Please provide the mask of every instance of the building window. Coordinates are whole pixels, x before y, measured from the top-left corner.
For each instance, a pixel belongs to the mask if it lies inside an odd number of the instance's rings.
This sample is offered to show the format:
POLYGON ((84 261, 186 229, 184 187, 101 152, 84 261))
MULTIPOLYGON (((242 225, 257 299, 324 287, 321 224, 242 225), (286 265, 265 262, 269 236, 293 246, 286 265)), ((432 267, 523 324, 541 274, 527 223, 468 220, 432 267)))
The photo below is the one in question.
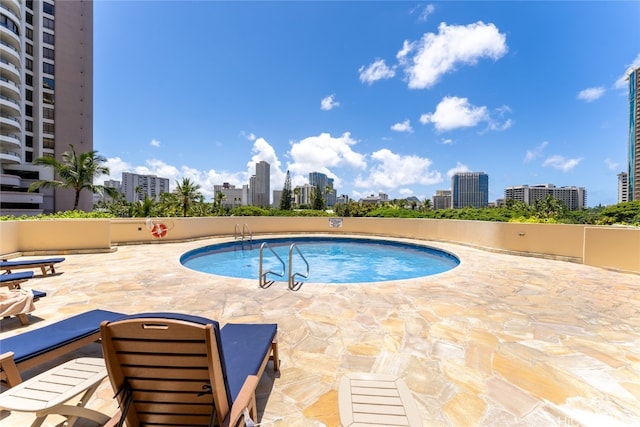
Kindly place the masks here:
POLYGON ((45 62, 43 62, 43 73, 54 75, 55 73, 55 66, 52 64, 45 62))
POLYGON ((32 163, 33 159, 33 152, 31 151, 25 151, 25 162, 28 163, 32 163))
POLYGON ((32 105, 25 105, 25 114, 30 117, 33 117, 33 109, 32 105))
POLYGON ((54 5, 44 2, 43 3, 43 12, 52 15, 54 15, 54 5))
POLYGON ((25 60, 25 65, 28 71, 33 71, 33 61, 31 59, 27 58, 25 60))
POLYGON ((31 25, 33 25, 33 14, 26 12, 26 22, 31 25))
POLYGON ((43 47, 43 57, 46 59, 54 60, 54 50, 46 47, 43 47))
POLYGON ((55 118, 55 110, 51 108, 43 108, 43 118, 46 119, 54 120, 55 118))
POLYGON ((33 131, 33 121, 31 120, 25 120, 25 130, 31 132, 33 131))
POLYGON ((4 15, 0 15, 0 25, 1 25, 6 28, 13 32, 15 34, 19 36, 19 28, 17 24, 12 20, 8 17, 4 15))
POLYGON ((43 42, 51 45, 55 45, 55 37, 53 34, 45 32, 43 32, 43 42))
POLYGON ((29 101, 33 102, 33 91, 28 89, 25 90, 26 100, 29 101))
POLYGON ((54 28, 54 20, 46 17, 43 17, 43 27, 49 29, 53 30, 54 28))
POLYGON ((56 133, 55 132, 55 125, 52 123, 45 123, 47 122, 43 123, 43 133, 52 134, 56 133))
POLYGON ((26 35, 27 39, 33 41, 33 30, 29 28, 26 28, 26 35))
POLYGON ((33 10, 33 0, 27 0, 26 2, 26 6, 30 9, 33 10))
POLYGON ((29 86, 33 86, 33 75, 28 73, 25 74, 26 78, 26 84, 29 86))
POLYGON ((54 79, 46 77, 43 77, 43 88, 48 89, 55 89, 55 83, 54 79))
POLYGON ((33 136, 29 135, 26 135, 25 137, 25 141, 26 147, 33 147, 33 136))
POLYGON ((54 138, 43 137, 43 148, 55 149, 55 142, 54 138))
POLYGON ((33 56, 33 45, 29 43, 25 43, 25 49, 27 54, 33 56))
POLYGON ((49 104, 54 104, 54 94, 52 93, 43 92, 43 102, 49 104))

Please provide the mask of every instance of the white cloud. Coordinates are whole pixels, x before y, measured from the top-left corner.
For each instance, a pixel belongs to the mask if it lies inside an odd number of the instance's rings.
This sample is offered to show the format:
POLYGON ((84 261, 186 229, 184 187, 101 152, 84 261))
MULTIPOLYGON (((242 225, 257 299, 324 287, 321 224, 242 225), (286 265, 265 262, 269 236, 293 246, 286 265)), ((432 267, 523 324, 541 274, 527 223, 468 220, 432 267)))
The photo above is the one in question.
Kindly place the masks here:
POLYGON ((429 16, 433 14, 435 11, 435 6, 432 4, 428 4, 424 6, 423 5, 419 5, 413 8, 410 12, 410 14, 416 13, 417 12, 419 13, 418 18, 418 20, 422 22, 426 22, 429 16))
POLYGON ((360 188, 371 188, 394 189, 412 184, 431 185, 437 183, 442 182, 441 172, 429 170, 432 162, 429 158, 423 158, 413 155, 401 155, 394 153, 388 149, 382 149, 372 153, 371 157, 374 164, 369 170, 369 174, 366 178, 358 177, 354 185, 360 188))
POLYGON ((584 101, 591 102, 598 99, 604 94, 605 90, 603 87, 594 87, 588 88, 583 90, 578 93, 577 98, 584 101))
POLYGON ((441 143, 445 145, 450 145, 454 143, 455 142, 451 139, 449 138, 445 138, 447 139, 443 139, 442 138, 441 143))
POLYGON ((255 174, 255 166, 257 162, 264 161, 270 164, 270 185, 272 191, 281 189, 284 183, 286 172, 281 170, 281 163, 274 149, 265 139, 260 137, 255 140, 252 149, 253 155, 247 165, 247 170, 244 183, 248 183, 250 176, 255 174))
POLYGON ((411 42, 405 41, 402 48, 398 53, 397 57, 403 67, 407 78, 409 88, 418 89, 424 89, 435 85, 444 74, 454 71, 460 65, 475 65, 479 59, 486 58, 496 60, 505 55, 508 49, 505 34, 499 32, 498 28, 493 24, 486 24, 480 21, 466 26, 456 25, 448 25, 444 22, 439 25, 438 34, 430 33, 425 33, 420 40, 411 42), (415 52, 414 57, 408 58, 411 52, 415 52))
POLYGON ((331 94, 321 100, 321 110, 328 111, 340 105, 340 103, 339 102, 335 100, 335 94, 331 94))
POLYGON ((395 69, 388 67, 383 59, 377 59, 373 63, 368 66, 367 67, 363 66, 359 68, 359 75, 360 81, 364 83, 371 84, 378 80, 391 78, 395 76, 395 69))
POLYGON ((395 124, 391 126, 391 130, 393 130, 399 132, 405 132, 412 133, 413 129, 410 123, 410 120, 407 119, 402 122, 396 123, 395 124))
POLYGON ((635 59, 628 66, 624 73, 617 79, 614 85, 615 88, 619 89, 628 87, 628 77, 632 70, 636 69, 636 68, 640 67, 640 52, 635 59))
POLYGON ((543 141, 539 146, 531 150, 527 150, 525 157, 524 162, 527 163, 541 156, 543 152, 545 147, 549 144, 548 141, 543 141))
POLYGON ((459 162, 457 162, 456 166, 447 171, 447 177, 450 178, 457 173, 471 172, 470 168, 467 166, 459 162))
POLYGON ((449 97, 444 97, 437 106, 435 112, 422 114, 419 121, 424 124, 433 123, 438 132, 447 131, 462 127, 470 127, 475 126, 482 121, 486 121, 490 119, 486 106, 476 107, 470 104, 467 98, 449 97))
POLYGON ((254 141, 256 140, 256 136, 255 134, 250 132, 251 133, 244 132, 246 131, 241 131, 240 134, 248 140, 250 141, 254 141))
POLYGON ((604 161, 605 164, 608 169, 612 171, 616 171, 618 169, 619 165, 619 163, 615 162, 611 159, 610 158, 606 158, 604 161))
POLYGON ((152 139, 150 143, 151 146, 155 147, 159 147, 160 145, 160 141, 155 139, 152 139))
POLYGON ((582 158, 578 158, 568 159, 563 156, 559 155, 554 155, 549 157, 543 162, 542 166, 545 167, 549 166, 563 172, 568 172, 576 166, 581 162, 582 158))

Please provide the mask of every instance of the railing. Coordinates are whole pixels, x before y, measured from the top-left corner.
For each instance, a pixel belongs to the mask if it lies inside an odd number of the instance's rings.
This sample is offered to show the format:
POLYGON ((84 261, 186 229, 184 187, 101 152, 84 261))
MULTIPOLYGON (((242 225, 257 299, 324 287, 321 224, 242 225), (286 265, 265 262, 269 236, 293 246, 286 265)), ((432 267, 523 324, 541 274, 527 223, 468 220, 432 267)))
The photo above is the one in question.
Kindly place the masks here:
POLYGON ((296 282, 294 277, 298 276, 304 278, 308 278, 310 270, 308 262, 295 243, 290 245, 289 254, 289 274, 288 285, 289 289, 294 290, 298 290, 302 284, 302 282, 296 282), (306 265, 306 273, 304 274, 297 272, 293 273, 293 254, 294 248, 300 257, 306 265))
POLYGON ((262 288, 266 288, 270 286, 275 282, 272 280, 268 281, 266 276, 269 274, 273 274, 280 277, 283 277, 285 272, 285 264, 281 257, 269 246, 267 242, 261 244, 259 256, 259 286, 262 288), (272 270, 268 270, 263 273, 263 253, 265 248, 270 250, 273 255, 280 261, 282 268, 281 274, 272 270))
POLYGON ((234 232, 234 240, 237 240, 239 235, 242 241, 246 240, 245 239, 245 232, 248 232, 249 236, 249 240, 251 243, 252 239, 252 233, 249 227, 246 223, 241 226, 240 228, 240 224, 236 223, 235 225, 234 232))

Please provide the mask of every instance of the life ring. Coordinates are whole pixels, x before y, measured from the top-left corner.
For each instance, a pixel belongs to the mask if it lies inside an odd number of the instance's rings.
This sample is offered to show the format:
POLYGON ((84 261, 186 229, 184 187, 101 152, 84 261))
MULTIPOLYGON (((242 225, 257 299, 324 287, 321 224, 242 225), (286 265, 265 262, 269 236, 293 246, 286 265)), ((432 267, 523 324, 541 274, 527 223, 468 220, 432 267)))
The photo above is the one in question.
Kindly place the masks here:
POLYGON ((158 238, 162 238, 166 236, 168 230, 166 226, 164 224, 160 223, 154 225, 152 230, 151 233, 154 237, 158 238))

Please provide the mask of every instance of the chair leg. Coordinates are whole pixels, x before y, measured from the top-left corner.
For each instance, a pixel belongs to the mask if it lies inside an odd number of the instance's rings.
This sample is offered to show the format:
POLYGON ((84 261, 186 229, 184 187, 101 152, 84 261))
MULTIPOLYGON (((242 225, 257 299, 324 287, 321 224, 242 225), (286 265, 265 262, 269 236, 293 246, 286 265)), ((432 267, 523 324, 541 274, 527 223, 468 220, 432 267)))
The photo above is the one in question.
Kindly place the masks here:
POLYGON ((24 326, 28 325, 30 322, 28 317, 25 313, 21 313, 16 316, 19 318, 21 324, 24 326))
POLYGON ((273 366, 275 371, 279 371, 279 362, 278 343, 276 338, 272 343, 271 348, 272 346, 272 352, 273 366))

